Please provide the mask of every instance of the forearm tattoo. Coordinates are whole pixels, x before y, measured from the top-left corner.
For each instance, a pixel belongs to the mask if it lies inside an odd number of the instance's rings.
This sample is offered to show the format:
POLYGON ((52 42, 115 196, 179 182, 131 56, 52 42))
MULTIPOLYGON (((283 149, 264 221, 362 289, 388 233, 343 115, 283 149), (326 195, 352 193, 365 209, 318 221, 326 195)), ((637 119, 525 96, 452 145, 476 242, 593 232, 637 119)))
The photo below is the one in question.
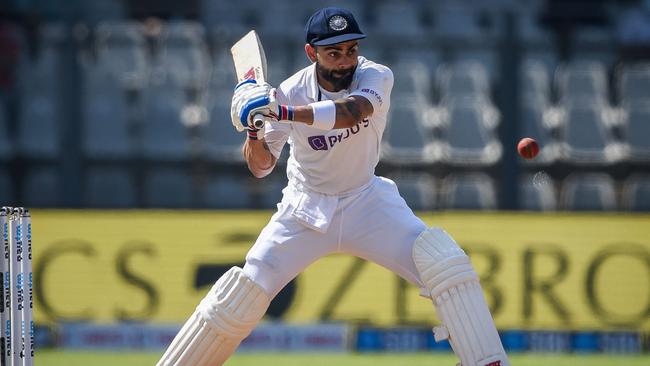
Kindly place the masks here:
POLYGON ((345 113, 351 117, 355 122, 361 121, 361 111, 359 105, 354 101, 347 101, 343 103, 342 102, 342 106, 345 111, 345 113))

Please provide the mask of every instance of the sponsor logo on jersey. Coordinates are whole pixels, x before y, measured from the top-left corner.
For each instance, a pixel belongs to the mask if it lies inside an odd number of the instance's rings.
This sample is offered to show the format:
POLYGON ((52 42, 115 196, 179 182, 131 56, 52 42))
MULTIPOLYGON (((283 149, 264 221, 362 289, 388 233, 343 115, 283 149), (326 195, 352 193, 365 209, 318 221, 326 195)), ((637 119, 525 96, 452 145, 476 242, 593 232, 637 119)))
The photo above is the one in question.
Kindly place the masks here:
POLYGON ((328 135, 320 135, 312 136, 308 137, 308 142, 312 149, 317 150, 327 150, 334 147, 338 143, 344 142, 346 140, 359 133, 362 128, 367 128, 369 125, 369 121, 367 118, 353 127, 342 130, 337 130, 328 135))
POLYGON ((383 100, 379 94, 375 91, 371 89, 365 88, 361 90, 361 92, 366 93, 370 95, 375 97, 378 101, 380 106, 383 104, 383 100))

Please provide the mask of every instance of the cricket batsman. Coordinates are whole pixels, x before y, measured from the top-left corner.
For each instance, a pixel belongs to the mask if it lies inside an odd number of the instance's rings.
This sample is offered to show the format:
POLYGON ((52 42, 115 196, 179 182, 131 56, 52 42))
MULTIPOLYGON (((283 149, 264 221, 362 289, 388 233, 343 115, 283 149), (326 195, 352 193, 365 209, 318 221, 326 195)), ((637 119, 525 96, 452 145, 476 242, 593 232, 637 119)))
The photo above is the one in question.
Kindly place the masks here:
POLYGON ((434 330, 436 340, 448 339, 462 366, 509 366, 508 360, 482 292, 478 277, 465 253, 445 231, 439 228, 428 228, 411 210, 400 195, 394 181, 373 174, 379 159, 382 136, 386 126, 394 75, 389 68, 359 56, 359 40, 365 38, 353 15, 345 9, 329 7, 318 11, 307 21, 305 51, 312 64, 296 73, 276 88, 249 79, 235 86, 230 117, 235 128, 248 130, 243 152, 252 175, 261 179, 272 171, 285 143, 290 143, 290 153, 287 166, 288 183, 278 208, 248 253, 243 268, 233 267, 216 282, 174 339, 158 364, 168 366, 211 366, 223 364, 264 315, 270 302, 283 287, 314 261, 332 253, 348 253, 376 263, 392 271, 420 288, 423 295, 431 298, 441 322, 434 330), (253 117, 262 113, 267 120, 260 129, 254 127, 253 117))

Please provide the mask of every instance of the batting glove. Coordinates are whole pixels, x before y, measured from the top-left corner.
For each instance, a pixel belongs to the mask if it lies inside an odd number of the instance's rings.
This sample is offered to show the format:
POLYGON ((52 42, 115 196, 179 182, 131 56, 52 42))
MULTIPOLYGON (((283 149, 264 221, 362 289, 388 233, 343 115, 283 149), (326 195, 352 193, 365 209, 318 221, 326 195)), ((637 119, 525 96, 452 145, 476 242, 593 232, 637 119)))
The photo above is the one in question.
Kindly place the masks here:
POLYGON ((233 125, 239 132, 246 130, 253 130, 260 136, 260 128, 254 127, 253 118, 256 114, 261 114, 265 117, 265 121, 274 120, 278 119, 277 115, 278 107, 275 97, 275 89, 266 83, 259 85, 256 81, 252 80, 246 80, 238 84, 235 88, 232 100, 231 109, 231 117, 233 125))

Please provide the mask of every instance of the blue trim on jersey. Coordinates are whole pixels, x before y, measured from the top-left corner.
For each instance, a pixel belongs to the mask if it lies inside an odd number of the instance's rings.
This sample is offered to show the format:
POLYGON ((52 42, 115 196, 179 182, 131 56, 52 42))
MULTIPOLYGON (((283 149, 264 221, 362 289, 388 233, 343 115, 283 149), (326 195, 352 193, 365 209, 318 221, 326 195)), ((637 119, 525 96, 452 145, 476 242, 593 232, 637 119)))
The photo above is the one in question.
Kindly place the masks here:
POLYGON ((248 101, 244 106, 241 111, 239 117, 241 122, 244 126, 248 126, 247 118, 252 110, 262 107, 266 106, 270 103, 270 99, 268 95, 262 96, 248 101))

